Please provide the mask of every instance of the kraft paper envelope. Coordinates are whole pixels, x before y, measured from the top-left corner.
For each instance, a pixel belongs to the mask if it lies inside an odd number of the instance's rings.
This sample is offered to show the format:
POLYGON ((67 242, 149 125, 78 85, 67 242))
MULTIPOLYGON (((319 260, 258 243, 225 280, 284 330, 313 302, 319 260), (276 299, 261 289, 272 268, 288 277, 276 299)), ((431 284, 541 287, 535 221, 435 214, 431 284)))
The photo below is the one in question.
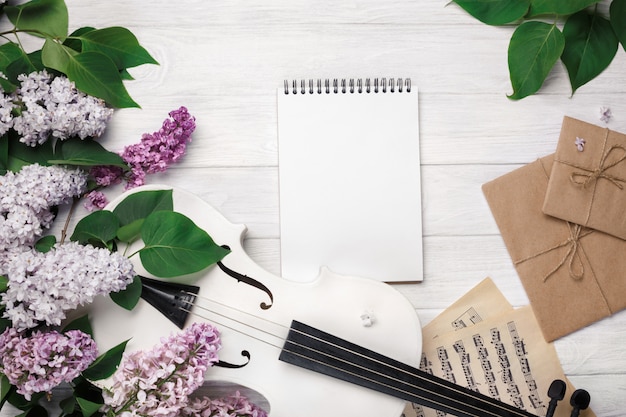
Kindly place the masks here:
POLYGON ((540 159, 483 185, 483 190, 507 248, 517 271, 546 340, 551 341, 577 330, 626 307, 626 255, 626 242, 613 236, 546 215, 541 211, 553 162, 553 155, 540 159))
POLYGON ((565 117, 562 126, 546 196, 543 206, 543 213, 613 235, 626 240, 626 215, 624 209, 626 205, 626 135, 569 117, 565 117))

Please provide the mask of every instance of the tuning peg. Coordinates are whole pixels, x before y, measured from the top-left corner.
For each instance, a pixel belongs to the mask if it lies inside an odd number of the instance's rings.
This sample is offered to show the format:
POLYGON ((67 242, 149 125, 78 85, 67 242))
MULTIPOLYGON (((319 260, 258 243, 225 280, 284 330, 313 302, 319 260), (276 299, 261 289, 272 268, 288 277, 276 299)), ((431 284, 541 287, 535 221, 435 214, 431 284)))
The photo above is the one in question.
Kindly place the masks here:
POLYGON ((589 406, 590 400, 590 394, 586 391, 582 389, 576 389, 573 393, 570 399, 570 403, 573 407, 570 417, 579 417, 580 411, 585 409, 589 406))
POLYGON ((564 398, 566 390, 566 384, 563 380, 555 379, 551 384, 548 390, 548 396, 550 397, 550 401, 548 407, 545 417, 553 417, 557 406, 557 402, 562 400, 564 398))

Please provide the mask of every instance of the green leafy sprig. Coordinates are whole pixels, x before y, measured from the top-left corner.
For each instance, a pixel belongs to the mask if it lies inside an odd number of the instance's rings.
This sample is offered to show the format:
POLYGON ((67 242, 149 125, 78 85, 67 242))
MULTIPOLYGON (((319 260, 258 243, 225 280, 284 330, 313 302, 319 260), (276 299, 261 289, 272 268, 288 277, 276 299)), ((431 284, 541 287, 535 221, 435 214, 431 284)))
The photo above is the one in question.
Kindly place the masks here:
POLYGON ((573 95, 578 88, 595 78, 609 66, 616 54, 620 43, 626 50, 626 0, 612 0, 609 10, 609 16, 602 16, 598 9, 599 0, 452 0, 477 19, 489 25, 504 25, 515 24, 517 27, 511 37, 508 50, 508 63, 510 79, 513 91, 509 98, 516 100, 535 94, 541 87, 554 66, 560 59, 567 70, 573 95))
POLYGON ((133 79, 126 69, 145 64, 157 64, 156 60, 140 45, 137 39, 128 29, 121 27, 113 27, 98 29, 91 27, 83 27, 70 34, 68 32, 68 11, 64 0, 33 0, 16 6, 5 6, 0 12, 6 15, 14 27, 0 34, 7 41, 0 46, 0 71, 8 78, 0 80, 0 84, 6 92, 11 92, 17 87, 17 76, 45 69, 62 73, 75 83, 76 88, 87 94, 103 99, 110 105, 117 108, 139 107, 126 90, 123 81, 133 79), (25 34, 43 39, 42 49, 27 53, 22 46, 20 37, 25 34))
MULTIPOLYGON (((144 268, 150 273, 160 278, 170 278, 198 272, 223 259, 230 251, 216 244, 207 232, 202 229, 186 216, 173 210, 172 190, 156 190, 152 191, 142 191, 131 194, 123 200, 111 211, 106 210, 93 212, 79 221, 69 240, 115 250, 121 244, 128 245, 140 239, 143 243, 143 247, 127 257, 138 255, 144 268)), ((113 301, 125 308, 133 309, 141 294, 141 282, 137 278, 127 289, 112 296, 113 301)))

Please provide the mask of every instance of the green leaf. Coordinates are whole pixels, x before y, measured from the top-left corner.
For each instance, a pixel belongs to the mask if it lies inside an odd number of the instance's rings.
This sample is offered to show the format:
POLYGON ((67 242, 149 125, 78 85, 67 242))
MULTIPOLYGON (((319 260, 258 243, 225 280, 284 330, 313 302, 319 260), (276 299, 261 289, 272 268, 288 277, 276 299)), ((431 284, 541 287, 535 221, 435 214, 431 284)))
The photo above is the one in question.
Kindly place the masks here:
POLYGON ((117 232, 117 237, 120 241, 129 243, 136 239, 140 234, 141 228, 145 219, 141 218, 134 221, 129 224, 120 227, 117 232))
MULTIPOLYGON (((0 72, 7 74, 7 67, 14 62, 25 56, 25 54, 18 44, 11 42, 0 45, 0 72)), ((15 83, 0 76, 0 85, 5 92, 13 92, 16 87, 15 83)))
POLYGON ((69 323, 63 328, 63 332, 66 332, 70 330, 79 330, 93 337, 93 330, 89 320, 88 315, 84 315, 69 323))
POLYGON ((0 373, 0 410, 6 399, 8 394, 12 387, 8 379, 4 374, 0 373))
POLYGON ((64 0, 32 0, 18 6, 7 6, 3 9, 11 22, 20 30, 31 31, 37 36, 64 39, 68 33, 68 12, 64 0))
POLYGON ((142 227, 142 238, 146 246, 139 252, 142 263, 148 272, 160 277, 173 277, 197 272, 221 260, 229 251, 215 244, 207 232, 195 225, 192 220, 180 213, 165 211, 156 211, 147 217, 142 227))
POLYGON ((35 244, 35 249, 41 253, 45 253, 51 250, 51 249, 56 243, 56 237, 53 235, 47 235, 37 240, 35 244))
POLYGON ((129 340, 127 340, 110 349, 106 352, 98 357, 89 367, 82 372, 83 377, 91 381, 104 379, 109 377, 114 373, 122 358, 124 351, 129 340))
POLYGON ((46 40, 42 49, 42 63, 47 67, 61 72, 65 74, 67 70, 70 59, 72 56, 77 54, 77 52, 67 46, 61 44, 51 39, 46 39, 46 40))
POLYGON ((3 292, 7 290, 8 286, 8 277, 3 275, 0 275, 0 292, 3 292))
POLYGON ((78 397, 77 396, 76 400, 82 412, 83 416, 84 417, 90 417, 99 410, 102 405, 102 404, 92 402, 88 400, 78 397))
POLYGON ((0 175, 4 175, 9 168, 9 141, 8 134, 5 133, 4 135, 0 136, 0 175))
POLYGON ((52 159, 48 161, 51 164, 73 165, 80 166, 86 166, 107 165, 116 166, 127 169, 128 166, 119 155, 106 149, 98 142, 90 138, 83 139, 77 138, 72 138, 62 142, 61 148, 61 152, 63 159, 52 159))
POLYGON ((572 87, 572 94, 580 87, 599 75, 612 61, 618 49, 618 40, 611 26, 610 22, 596 13, 592 14, 583 11, 570 16, 564 25, 563 32, 565 39, 565 46, 561 58, 567 69, 572 87))
POLYGON ((117 304, 122 307, 129 311, 133 309, 139 301, 142 291, 142 287, 141 280, 139 276, 135 276, 132 283, 127 286, 124 290, 117 292, 113 292, 109 294, 111 299, 117 304))
POLYGON ((613 0, 610 7, 610 19, 611 25, 617 37, 623 48, 626 50, 626 0, 613 0))
POLYGON ((91 31, 96 30, 94 27, 85 26, 87 27, 82 27, 78 29, 73 32, 64 40, 63 45, 67 46, 77 52, 82 52, 82 43, 79 38, 82 35, 91 31))
POLYGON ((520 19, 526 14, 530 6, 530 0, 452 0, 456 3, 471 15, 482 22, 491 25, 503 25, 520 19))
POLYGON ((113 60, 119 70, 121 70, 145 64, 157 64, 157 62, 139 43, 136 37, 128 29, 121 27, 111 27, 100 29, 87 32, 77 37, 82 41, 82 51, 94 51, 103 53, 113 60))
POLYGON ((531 0, 530 10, 527 16, 527 19, 541 15, 556 15, 567 16, 582 10, 591 5, 599 2, 601 0, 531 0))
POLYGON ((27 54, 22 51, 21 55, 6 67, 5 74, 10 82, 16 85, 20 83, 17 78, 20 74, 29 74, 43 69, 43 65, 41 61, 41 54, 39 50, 32 53, 27 54))
POLYGON ((19 45, 13 42, 8 42, 1 45, 0 48, 0 68, 4 69, 12 62, 19 58, 20 56, 24 54, 23 50, 19 46, 19 45))
POLYGON ((508 97, 514 99, 520 99, 533 94, 539 90, 553 66, 559 58, 564 48, 564 36, 555 25, 534 21, 530 21, 522 24, 516 29, 511 38, 508 50, 508 62, 510 77, 514 93, 508 97))
POLYGON ((29 146, 19 141, 19 137, 17 135, 9 137, 9 162, 8 160, 9 170, 16 172, 20 170, 22 166, 37 163, 43 166, 49 165, 48 160, 54 157, 54 153, 52 145, 52 141, 47 141, 36 147, 29 146))
POLYGON ((173 211, 173 200, 172 196, 173 190, 164 190, 144 191, 133 193, 128 196, 117 205, 113 211, 119 218, 121 226, 129 225, 137 220, 144 219, 154 211, 163 210, 173 211))
POLYGON ((117 108, 140 107, 137 103, 132 100, 123 84, 119 71, 114 62, 107 56, 99 52, 91 51, 86 51, 74 55, 68 62, 66 76, 73 81, 78 89, 90 95, 103 99, 112 106, 117 108))
POLYGON ((76 241, 82 244, 89 243, 100 243, 106 247, 107 243, 115 238, 119 224, 119 219, 113 212, 104 210, 95 211, 81 219, 77 224, 73 233, 70 239, 72 241, 76 241))

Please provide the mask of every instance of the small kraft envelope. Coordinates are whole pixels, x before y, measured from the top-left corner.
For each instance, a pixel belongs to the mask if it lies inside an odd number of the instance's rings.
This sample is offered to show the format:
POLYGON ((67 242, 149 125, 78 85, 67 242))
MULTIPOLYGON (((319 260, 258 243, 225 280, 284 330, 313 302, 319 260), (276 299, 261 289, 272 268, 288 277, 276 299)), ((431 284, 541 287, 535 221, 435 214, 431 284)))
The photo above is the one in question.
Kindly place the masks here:
POLYGON ((554 157, 550 155, 500 177, 483 185, 483 191, 546 340, 551 341, 575 331, 626 307, 626 255, 626 242, 613 236, 544 214, 541 209, 544 201, 554 157))
POLYGON ((545 200, 543 206, 543 213, 613 235, 626 240, 626 135, 569 117, 565 117, 562 126, 545 200))

